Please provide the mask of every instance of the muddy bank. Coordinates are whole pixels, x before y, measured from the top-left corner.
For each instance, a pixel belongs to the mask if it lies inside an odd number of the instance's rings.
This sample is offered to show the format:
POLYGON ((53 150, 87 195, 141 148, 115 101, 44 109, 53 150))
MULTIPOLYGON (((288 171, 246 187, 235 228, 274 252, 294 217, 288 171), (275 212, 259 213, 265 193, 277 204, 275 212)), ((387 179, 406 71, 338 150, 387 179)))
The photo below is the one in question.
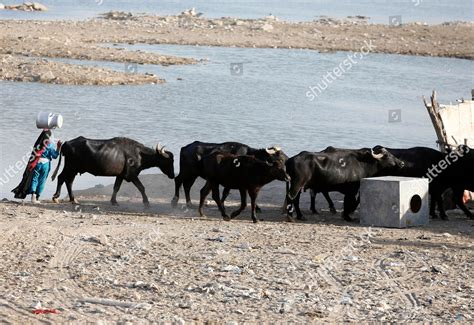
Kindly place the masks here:
POLYGON ((129 73, 116 71, 99 67, 85 66, 50 61, 46 59, 32 59, 24 57, 5 55, 0 55, 0 74, 3 80, 13 81, 36 82, 53 84, 74 85, 100 85, 155 84, 164 83, 165 81, 156 77, 155 75, 147 74, 129 73))
MULTIPOLYGON (((397 26, 368 24, 364 17, 353 17, 342 20, 325 18, 309 22, 291 22, 279 21, 277 17, 270 16, 262 19, 245 19, 231 18, 207 19, 194 12, 188 11, 180 15, 169 16, 135 15, 127 13, 109 13, 100 18, 81 21, 30 21, 12 20, 0 21, 0 54, 8 55, 49 58, 61 58, 165 65, 180 64, 192 64, 197 62, 190 58, 182 58, 138 51, 130 51, 125 49, 104 47, 103 43, 154 44, 172 44, 272 48, 287 48, 308 49, 322 51, 367 51, 371 52, 474 59, 474 23, 448 23, 437 25, 414 23, 397 26)), ((0 79, 6 79, 4 73, 0 72, 0 79)))

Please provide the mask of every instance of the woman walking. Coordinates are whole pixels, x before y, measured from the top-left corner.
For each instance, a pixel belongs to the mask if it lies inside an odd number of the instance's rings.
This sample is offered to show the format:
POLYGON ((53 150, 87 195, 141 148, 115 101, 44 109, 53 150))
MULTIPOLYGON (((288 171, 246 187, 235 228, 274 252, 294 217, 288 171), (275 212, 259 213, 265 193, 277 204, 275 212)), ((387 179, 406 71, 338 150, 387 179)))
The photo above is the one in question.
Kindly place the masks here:
POLYGON ((33 204, 40 204, 39 198, 44 190, 48 175, 51 169, 51 161, 59 156, 62 142, 60 140, 55 147, 51 129, 45 129, 40 135, 35 143, 32 153, 20 184, 14 189, 12 191, 17 199, 24 199, 27 195, 31 194, 31 200, 33 204))

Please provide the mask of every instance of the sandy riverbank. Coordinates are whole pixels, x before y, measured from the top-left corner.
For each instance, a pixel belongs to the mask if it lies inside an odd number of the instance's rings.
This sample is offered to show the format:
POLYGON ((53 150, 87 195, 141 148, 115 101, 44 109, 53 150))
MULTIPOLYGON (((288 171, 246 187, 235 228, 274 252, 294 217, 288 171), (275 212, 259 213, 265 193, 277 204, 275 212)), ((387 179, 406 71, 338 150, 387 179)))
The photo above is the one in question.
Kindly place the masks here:
POLYGON ((59 76, 65 67, 75 72, 61 79, 33 78, 17 66, 30 63, 27 58, 57 58, 167 65, 197 63, 193 59, 175 57, 117 48, 106 48, 101 45, 105 43, 152 44, 175 44, 244 47, 309 49, 320 51, 359 51, 369 43, 371 52, 474 59, 474 24, 470 22, 464 23, 449 23, 438 25, 428 25, 413 23, 395 27, 384 25, 368 24, 366 20, 355 18, 340 20, 326 18, 315 21, 297 23, 280 21, 274 18, 256 19, 242 19, 232 18, 210 19, 188 15, 166 16, 117 14, 83 21, 34 21, 6 20, 0 21, 0 80, 34 81, 51 82, 70 84, 108 84, 157 82, 157 78, 133 77, 127 76, 123 73, 114 73, 112 78, 104 78, 101 73, 93 74, 88 78, 83 77, 86 73, 78 68, 69 66, 63 63, 44 62, 54 76, 59 76))
MULTIPOLYGON (((428 227, 405 229, 364 228, 355 223, 348 223, 324 209, 320 216, 309 215, 310 222, 287 224, 279 211, 282 185, 274 182, 264 189, 260 202, 264 210, 260 216, 264 221, 252 225, 247 209, 236 221, 223 222, 213 204, 207 208, 208 219, 197 218, 195 210, 173 209, 169 206, 171 181, 162 177, 143 176, 152 205, 149 210, 144 210, 137 191, 127 184, 119 194, 120 207, 113 207, 108 203, 111 187, 100 187, 79 192, 80 206, 46 203, 40 207, 9 202, 0 203, 1 259, 0 276, 0 318, 7 322, 128 321, 218 322, 225 321, 291 321, 302 323, 313 321, 367 321, 470 322, 474 318, 472 299, 474 293, 472 264, 474 223, 458 213, 450 212, 451 221, 433 220, 428 227), (32 310, 39 302, 43 308, 56 308, 60 313, 51 315, 33 315, 32 310)), ((192 198, 197 199, 197 185, 192 198)), ((326 204, 319 201, 318 206, 325 208, 326 204)), ((307 209, 307 194, 303 206, 307 209)))

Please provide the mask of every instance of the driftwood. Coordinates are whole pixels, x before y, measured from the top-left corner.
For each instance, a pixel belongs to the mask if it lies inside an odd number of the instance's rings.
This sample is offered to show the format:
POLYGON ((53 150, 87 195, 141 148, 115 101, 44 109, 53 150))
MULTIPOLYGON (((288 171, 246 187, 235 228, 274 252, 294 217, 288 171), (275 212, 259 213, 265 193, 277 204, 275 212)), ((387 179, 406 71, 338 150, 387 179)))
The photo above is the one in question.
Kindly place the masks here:
POLYGON ((445 148, 448 143, 446 132, 444 127, 442 119, 439 112, 439 105, 437 100, 436 91, 433 91, 431 98, 431 103, 428 103, 424 95, 423 100, 426 108, 427 108, 429 114, 436 132, 438 138, 437 142, 442 152, 445 152, 445 148))
POLYGON ((79 299, 79 302, 95 304, 99 304, 108 306, 117 307, 129 308, 136 309, 134 308, 143 309, 148 309, 152 307, 148 304, 144 303, 139 303, 123 301, 119 301, 115 300, 98 298, 88 298, 84 297, 86 298, 79 299))

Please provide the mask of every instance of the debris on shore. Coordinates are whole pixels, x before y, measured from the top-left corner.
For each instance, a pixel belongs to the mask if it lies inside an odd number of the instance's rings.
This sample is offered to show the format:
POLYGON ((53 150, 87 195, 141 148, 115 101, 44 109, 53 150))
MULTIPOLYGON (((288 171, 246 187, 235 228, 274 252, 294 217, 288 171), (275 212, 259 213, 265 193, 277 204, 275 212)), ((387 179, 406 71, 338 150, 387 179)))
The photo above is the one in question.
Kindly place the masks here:
POLYGON ((0 10, 5 10, 24 11, 47 11, 48 9, 46 6, 40 3, 34 2, 24 2, 26 3, 15 5, 5 5, 1 3, 0 4, 0 10))

